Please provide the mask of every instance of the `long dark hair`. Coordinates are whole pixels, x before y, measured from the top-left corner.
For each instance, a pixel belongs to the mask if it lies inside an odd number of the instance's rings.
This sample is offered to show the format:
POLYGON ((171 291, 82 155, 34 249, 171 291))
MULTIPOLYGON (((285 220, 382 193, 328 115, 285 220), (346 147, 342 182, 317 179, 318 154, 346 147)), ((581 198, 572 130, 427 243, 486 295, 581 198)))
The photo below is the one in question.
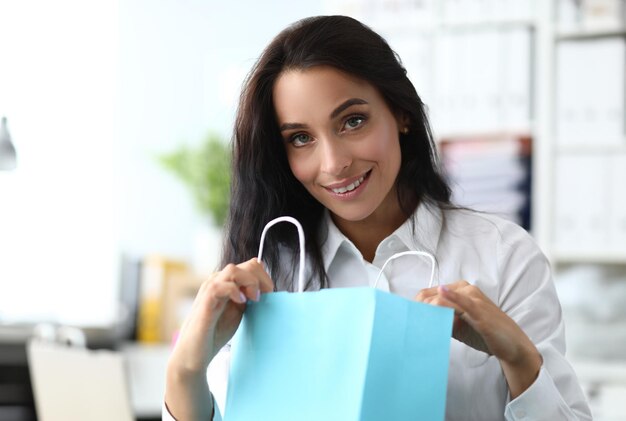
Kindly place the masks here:
MULTIPOLYGON (((286 215, 293 216, 301 222, 305 231, 310 271, 307 287, 316 286, 323 289, 329 285, 321 253, 322 233, 319 227, 324 209, 293 176, 288 163, 284 144, 277 123, 273 103, 273 90, 275 82, 282 72, 324 65, 330 66, 367 82, 378 89, 394 114, 403 116, 408 122, 409 134, 400 134, 401 166, 397 181, 398 196, 401 208, 409 218, 419 202, 428 201, 443 205, 450 205, 450 189, 439 171, 436 150, 424 106, 399 59, 383 38, 357 20, 343 16, 320 16, 300 20, 281 32, 267 47, 249 75, 242 91, 234 130, 231 201, 222 260, 222 265, 248 260, 256 255, 262 230, 265 224, 275 217, 286 215)), ((298 246, 294 228, 286 224, 278 224, 266 239, 264 259, 269 266, 277 289, 290 289, 296 264, 295 253, 291 271, 279 265, 281 250, 297 250, 298 246)))

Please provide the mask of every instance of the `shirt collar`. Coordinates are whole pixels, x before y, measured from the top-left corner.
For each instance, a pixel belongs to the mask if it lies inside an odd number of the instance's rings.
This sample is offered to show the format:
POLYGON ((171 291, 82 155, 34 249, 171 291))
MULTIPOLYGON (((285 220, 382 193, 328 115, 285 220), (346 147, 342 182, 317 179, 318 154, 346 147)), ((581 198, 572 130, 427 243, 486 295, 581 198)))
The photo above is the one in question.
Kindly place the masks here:
MULTIPOLYGON (((443 224, 443 214, 441 210, 437 205, 428 203, 423 203, 419 205, 414 214, 414 218, 409 218, 387 238, 396 237, 404 246, 410 250, 415 250, 426 251, 434 255, 437 249, 443 224), (412 220, 415 220, 414 229, 413 228, 412 220)), ((339 249, 343 246, 347 247, 357 253, 359 252, 354 245, 337 227, 330 216, 330 212, 327 210, 324 212, 322 228, 327 230, 324 243, 322 245, 322 252, 325 270, 328 272, 330 266, 335 258, 339 249)))
POLYGON ((324 213, 322 226, 327 232, 325 240, 322 246, 322 254, 324 261, 324 267, 326 272, 327 272, 339 249, 344 242, 350 242, 344 234, 337 227, 330 216, 330 213, 327 209, 324 213))
POLYGON ((407 219, 394 233, 410 250, 425 251, 435 255, 439 243, 443 222, 443 215, 441 210, 436 204, 426 203, 421 203, 415 212, 412 218, 407 219), (413 219, 415 222, 413 230, 413 219))

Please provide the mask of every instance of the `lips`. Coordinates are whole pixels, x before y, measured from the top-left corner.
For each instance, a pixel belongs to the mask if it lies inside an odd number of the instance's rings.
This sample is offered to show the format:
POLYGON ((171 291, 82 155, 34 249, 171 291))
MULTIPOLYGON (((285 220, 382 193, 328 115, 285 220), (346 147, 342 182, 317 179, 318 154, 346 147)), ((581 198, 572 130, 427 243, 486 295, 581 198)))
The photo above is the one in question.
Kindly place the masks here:
POLYGON ((352 183, 344 187, 330 189, 334 192, 340 194, 346 193, 347 191, 351 191, 358 187, 364 180, 366 176, 361 176, 360 178, 356 180, 352 183))
POLYGON ((344 182, 325 186, 326 188, 336 194, 346 194, 353 191, 359 187, 369 175, 371 170, 351 181, 344 182))

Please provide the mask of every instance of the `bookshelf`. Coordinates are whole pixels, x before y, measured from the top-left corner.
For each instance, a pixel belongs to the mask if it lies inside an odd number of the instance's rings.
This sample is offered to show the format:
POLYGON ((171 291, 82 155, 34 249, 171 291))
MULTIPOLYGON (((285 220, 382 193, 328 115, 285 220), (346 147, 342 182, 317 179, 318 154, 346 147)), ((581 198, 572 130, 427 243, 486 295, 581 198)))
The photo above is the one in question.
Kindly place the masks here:
POLYGON ((549 237, 548 250, 556 267, 580 264, 621 267, 626 274, 626 202, 623 198, 626 182, 626 87, 624 81, 626 70, 626 3, 618 1, 599 2, 607 9, 604 15, 582 3, 573 22, 568 11, 572 2, 562 0, 553 2, 552 49, 553 71, 545 76, 551 78, 553 107, 552 121, 546 142, 551 145, 550 158, 554 163, 554 172, 550 178, 554 190, 546 221, 553 229, 549 237), (570 209, 577 201, 579 210, 574 212, 570 209), (572 218, 572 224, 564 224, 566 218, 572 218), (569 235, 568 230, 574 231, 574 235, 569 235), (584 104, 581 108, 573 103, 584 104))

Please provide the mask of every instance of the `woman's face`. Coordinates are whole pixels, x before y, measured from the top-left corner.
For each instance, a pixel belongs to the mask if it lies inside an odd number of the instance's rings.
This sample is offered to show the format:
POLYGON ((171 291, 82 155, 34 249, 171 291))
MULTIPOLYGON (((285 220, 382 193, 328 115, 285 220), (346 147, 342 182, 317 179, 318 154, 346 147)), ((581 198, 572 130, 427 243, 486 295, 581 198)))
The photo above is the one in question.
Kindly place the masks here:
POLYGON ((276 115, 286 149, 290 167, 294 175, 312 195, 332 213, 334 217, 347 222, 362 221, 370 218, 395 216, 400 209, 395 187, 401 163, 401 154, 399 141, 400 121, 391 111, 378 90, 368 83, 330 67, 320 66, 304 70, 285 71, 276 81, 273 92, 276 115))

